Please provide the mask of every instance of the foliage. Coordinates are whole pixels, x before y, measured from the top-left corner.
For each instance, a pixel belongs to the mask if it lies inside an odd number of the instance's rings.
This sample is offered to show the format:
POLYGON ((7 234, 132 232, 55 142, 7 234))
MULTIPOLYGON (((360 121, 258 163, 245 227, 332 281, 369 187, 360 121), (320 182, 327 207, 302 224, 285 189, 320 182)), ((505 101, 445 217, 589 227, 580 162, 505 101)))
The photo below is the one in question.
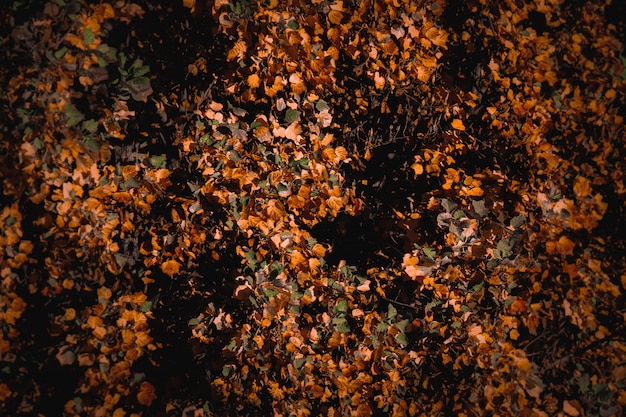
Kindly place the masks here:
POLYGON ((11 415, 236 415, 620 415, 626 406, 624 191, 624 95, 626 83, 622 22, 610 22, 613 4, 596 0, 577 7, 558 0, 541 2, 351 1, 186 1, 163 7, 148 1, 87 2, 51 0, 41 8, 15 1, 3 10, 2 55, 7 64, 2 70, 0 261, 0 409, 11 415))

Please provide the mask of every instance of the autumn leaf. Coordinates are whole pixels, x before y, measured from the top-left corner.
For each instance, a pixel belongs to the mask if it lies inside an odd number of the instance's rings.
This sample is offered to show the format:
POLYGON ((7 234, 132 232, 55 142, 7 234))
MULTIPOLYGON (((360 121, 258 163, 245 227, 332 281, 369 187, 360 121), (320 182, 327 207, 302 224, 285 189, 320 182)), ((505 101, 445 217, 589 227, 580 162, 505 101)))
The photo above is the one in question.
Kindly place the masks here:
POLYGON ((463 131, 465 130, 465 126, 461 120, 459 119, 454 119, 451 124, 453 128, 459 130, 463 131))
POLYGON ((578 198, 582 199, 590 196, 592 192, 591 187, 591 182, 586 178, 581 176, 577 176, 575 180, 574 186, 573 188, 574 192, 578 198))
MULTIPOLYGON (((18 1, 12 6, 20 21, 7 23, 8 42, 2 50, 3 108, 12 123, 0 153, 4 208, 0 212, 0 354, 5 360, 6 383, 0 384, 0 406, 6 414, 138 414, 142 408, 175 414, 256 415, 261 408, 274 415, 344 414, 349 415, 441 415, 450 403, 464 403, 464 413, 595 415, 620 412, 626 397, 613 393, 626 372, 618 335, 625 333, 621 320, 606 320, 606 311, 621 311, 620 296, 625 286, 619 198, 624 194, 622 93, 626 69, 613 2, 590 2, 578 11, 549 2, 462 8, 442 0, 383 8, 382 3, 338 1, 305 3, 183 0, 181 7, 144 9, 138 4, 119 1, 97 5, 51 2, 35 13, 18 1), (156 393, 169 379, 152 384, 141 378, 170 369, 159 365, 174 337, 214 374, 209 383, 210 403, 193 392, 167 393, 168 400, 157 405, 156 393), (64 365, 72 397, 57 411, 19 383, 26 380, 49 397, 61 392, 40 371, 64 365), (47 317, 48 334, 35 334, 37 317, 47 317), (584 352, 584 361, 573 367, 571 352, 584 352), (147 24, 151 33, 129 27, 147 24), (185 273, 185 280, 161 280, 185 273), (148 64, 159 69, 157 81, 148 64)), ((196 384, 194 371, 182 368, 181 384, 196 384)))
POLYGON ((179 273, 180 267, 181 267, 180 263, 175 260, 172 259, 165 262, 161 264, 161 270, 167 275, 171 277, 179 273))
POLYGON ((247 77, 247 82, 249 86, 249 87, 254 89, 259 87, 261 81, 259 76, 255 73, 252 74, 247 77))
POLYGON ((148 406, 152 405, 152 403, 157 397, 154 386, 150 383, 144 380, 140 385, 139 391, 137 394, 137 399, 139 403, 143 405, 148 406))
POLYGON ((573 251, 576 246, 576 244, 564 235, 559 238, 559 239, 556 244, 556 250, 563 255, 572 255, 573 251))
POLYGON ((580 408, 578 401, 574 400, 564 400, 563 403, 563 411, 569 416, 576 417, 580 415, 581 414, 579 410, 580 408))

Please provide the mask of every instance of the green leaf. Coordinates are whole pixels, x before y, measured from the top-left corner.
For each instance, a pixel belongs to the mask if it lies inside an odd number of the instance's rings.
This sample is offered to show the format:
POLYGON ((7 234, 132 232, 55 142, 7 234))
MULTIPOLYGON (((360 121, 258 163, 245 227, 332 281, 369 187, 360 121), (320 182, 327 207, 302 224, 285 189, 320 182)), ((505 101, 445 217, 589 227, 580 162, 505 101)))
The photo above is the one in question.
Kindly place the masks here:
POLYGON ((307 359, 306 357, 302 357, 300 358, 296 358, 294 361, 294 365, 296 369, 299 369, 306 363, 307 359))
POLYGON ((149 78, 145 77, 137 77, 127 81, 126 85, 134 100, 139 101, 147 101, 148 96, 154 92, 151 87, 149 78))
POLYGON ((150 311, 152 308, 152 302, 150 301, 146 301, 142 304, 141 309, 141 311, 145 313, 150 311))
POLYGON ((149 66, 145 65, 144 67, 143 62, 141 59, 136 59, 133 63, 131 67, 132 72, 135 77, 139 77, 144 75, 148 73, 150 70, 149 66))
POLYGON ((426 256, 432 260, 434 260, 436 255, 436 252, 434 248, 428 247, 423 247, 422 250, 425 256, 426 256))
POLYGON ((113 63, 118 60, 117 56, 117 52, 116 48, 111 47, 104 43, 97 46, 96 50, 102 54, 102 59, 99 57, 99 65, 102 67, 106 66, 107 63, 113 63), (104 62, 100 62, 101 61, 106 61, 104 62))
POLYGON ((406 329, 409 323, 409 321, 407 318, 396 323, 395 325, 401 332, 405 332, 406 329))
POLYGON ((607 385, 604 383, 599 383, 601 384, 596 384, 592 386, 592 388, 593 392, 597 395, 603 391, 607 388, 607 385))
POLYGON ((98 152, 100 149, 100 142, 99 142, 91 136, 83 136, 83 142, 88 151, 93 152, 98 152))
POLYGON ((85 44, 86 45, 90 45, 94 42, 95 38, 94 34, 91 28, 87 28, 84 32, 84 35, 83 40, 85 44))
POLYGON ((68 124, 70 127, 76 125, 82 121, 84 117, 83 114, 78 111, 71 103, 67 103, 65 107, 65 113, 68 118, 68 124))
POLYGON ((438 299, 434 299, 425 306, 425 309, 429 311, 432 311, 433 308, 441 304, 441 301, 438 299))
POLYGON ((290 29, 297 30, 299 27, 299 25, 297 21, 295 20, 291 20, 287 23, 287 27, 292 28, 290 29))
POLYGON ((99 124, 96 120, 92 119, 90 119, 82 122, 82 127, 88 132, 93 133, 97 131, 99 124))
POLYGON ((61 47, 59 50, 54 53, 54 55, 57 59, 61 59, 65 54, 68 50, 68 48, 66 47, 61 47))
POLYGON ((621 61, 624 68, 620 77, 621 81, 622 81, 626 80, 626 57, 622 55, 619 56, 619 57, 621 61))
POLYGON ((33 144, 35 150, 39 150, 44 148, 45 147, 45 143, 42 139, 37 137, 37 138, 34 139, 33 144))
POLYGON ((232 150, 228 152, 227 151, 227 155, 230 160, 237 162, 237 161, 241 161, 242 159, 238 152, 236 150, 232 150))
POLYGON ((405 333, 400 333, 395 336, 395 338, 396 342, 400 344, 405 346, 408 345, 408 339, 405 333))
POLYGON ((454 202, 445 198, 443 200, 442 198, 441 204, 444 209, 447 213, 451 213, 457 206, 454 202))
POLYGON ((137 86, 142 86, 149 85, 150 83, 150 79, 147 77, 143 77, 139 76, 141 77, 136 77, 129 81, 129 83, 130 83, 137 86))
POLYGON ((277 291, 273 289, 269 288, 264 290, 265 295, 267 295, 269 299, 279 293, 277 291))
POLYGON ((188 321, 188 326, 195 326, 199 324, 200 322, 201 321, 197 318, 193 318, 188 321))
POLYGON ((330 174, 329 176, 329 180, 333 186, 338 186, 339 184, 339 177, 335 174, 330 174))
POLYGON ((126 255, 119 253, 115 253, 114 257, 115 257, 116 262, 120 268, 124 267, 128 261, 129 257, 126 255))
POLYGON ((283 271, 284 269, 284 264, 280 262, 273 262, 270 267, 271 270, 279 273, 283 271))
POLYGON ((285 115, 285 120, 288 124, 289 123, 295 122, 300 120, 300 112, 296 110, 291 109, 287 109, 285 115))
POLYGON ((389 320, 393 320, 397 315, 397 309, 391 304, 388 305, 388 310, 387 317, 389 320))
POLYGON ((339 301, 333 310, 336 313, 342 314, 340 313, 346 313, 348 309, 348 304, 347 300, 343 299, 344 300, 339 301))
POLYGON ((511 226, 515 228, 516 229, 520 228, 526 221, 526 219, 524 215, 520 214, 520 215, 513 217, 510 222, 511 226))
POLYGON ((483 217, 489 214, 489 210, 486 208, 484 200, 473 200, 472 203, 474 210, 482 217, 483 217))
POLYGON ((510 245, 508 241, 509 240, 503 239, 498 242, 497 246, 497 250, 500 251, 501 256, 504 257, 508 257, 512 254, 510 245))
POLYGON ((348 333, 350 332, 350 328, 345 318, 341 317, 337 317, 333 319, 333 324, 335 324, 337 328, 338 331, 342 333, 348 333))
POLYGON ((156 168, 162 168, 165 166, 166 160, 167 159, 165 155, 153 155, 150 159, 151 164, 156 168))
POLYGON ((589 392, 590 378, 588 373, 585 373, 580 377, 578 382, 579 388, 580 390, 583 394, 589 392))
POLYGON ((329 108, 328 103, 322 99, 321 99, 316 102, 316 108, 318 111, 322 111, 330 109, 329 108))
POLYGON ((385 332, 388 328, 388 325, 384 322, 380 322, 377 326, 377 331, 381 332, 385 332))
POLYGON ((132 178, 129 178, 121 184, 121 187, 123 191, 127 191, 138 186, 139 185, 138 181, 134 178, 130 177, 132 178))

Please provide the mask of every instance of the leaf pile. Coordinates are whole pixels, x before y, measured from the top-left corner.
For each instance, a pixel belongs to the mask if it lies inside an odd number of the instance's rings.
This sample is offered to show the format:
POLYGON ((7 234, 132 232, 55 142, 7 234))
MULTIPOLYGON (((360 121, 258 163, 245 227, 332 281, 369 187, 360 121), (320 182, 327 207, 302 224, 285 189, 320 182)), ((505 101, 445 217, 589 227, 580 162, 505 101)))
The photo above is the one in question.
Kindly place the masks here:
POLYGON ((165 7, 150 1, 83 2, 53 0, 42 4, 16 1, 2 7, 2 69, 0 259, 0 409, 9 414, 94 415, 394 415, 620 415, 626 406, 626 309, 624 132, 626 64, 618 2, 591 1, 575 6, 562 1, 455 2, 410 0, 328 1, 186 0, 165 7))

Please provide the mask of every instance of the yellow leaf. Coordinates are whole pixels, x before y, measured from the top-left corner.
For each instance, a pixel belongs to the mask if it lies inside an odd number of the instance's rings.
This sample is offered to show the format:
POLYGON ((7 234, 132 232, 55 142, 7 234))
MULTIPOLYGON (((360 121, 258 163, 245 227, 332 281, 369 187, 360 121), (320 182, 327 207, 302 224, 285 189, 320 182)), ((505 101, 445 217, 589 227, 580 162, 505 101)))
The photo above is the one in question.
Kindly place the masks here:
POLYGON ((460 119, 456 119, 452 121, 452 127, 455 129, 464 131, 465 129, 465 127, 463 123, 460 119))

